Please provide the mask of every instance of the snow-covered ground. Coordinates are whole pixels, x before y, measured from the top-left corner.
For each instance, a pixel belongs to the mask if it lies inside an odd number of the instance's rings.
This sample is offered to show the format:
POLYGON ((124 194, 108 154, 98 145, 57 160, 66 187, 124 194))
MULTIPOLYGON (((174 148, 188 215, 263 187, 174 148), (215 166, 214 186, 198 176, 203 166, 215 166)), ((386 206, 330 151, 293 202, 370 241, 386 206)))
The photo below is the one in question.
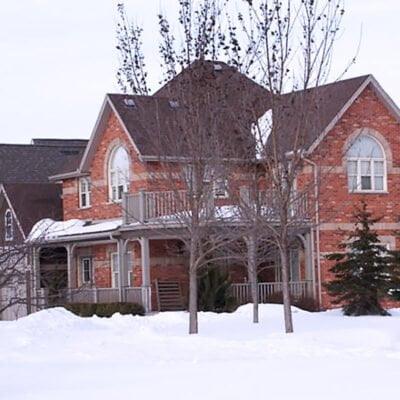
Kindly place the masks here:
POLYGON ((193 400, 296 399, 375 400, 398 397, 400 393, 400 310, 392 310, 393 317, 343 317, 339 311, 312 313, 294 310, 295 334, 287 335, 283 334, 282 308, 278 305, 262 305, 261 310, 261 322, 257 327, 251 323, 251 306, 243 306, 234 314, 217 315, 210 313, 200 313, 200 334, 189 336, 187 332, 187 314, 183 312, 163 313, 146 317, 136 317, 116 315, 109 319, 93 318, 79 318, 61 308, 42 311, 14 322, 0 322, 0 400, 67 400, 154 399, 193 400))

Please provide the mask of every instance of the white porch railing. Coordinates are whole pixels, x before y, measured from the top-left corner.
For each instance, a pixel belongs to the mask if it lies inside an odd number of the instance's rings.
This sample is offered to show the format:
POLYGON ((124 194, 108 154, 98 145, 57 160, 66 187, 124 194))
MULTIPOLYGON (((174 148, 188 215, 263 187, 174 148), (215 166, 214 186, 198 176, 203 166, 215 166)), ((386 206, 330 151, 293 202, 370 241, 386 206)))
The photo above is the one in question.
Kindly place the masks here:
MULTIPOLYGON (((282 293, 282 282, 263 282, 258 284, 258 301, 261 303, 267 303, 273 296, 277 294, 282 293)), ((290 282, 289 284, 291 295, 295 299, 312 296, 312 281, 299 281, 297 282, 290 282)), ((245 304, 251 302, 251 289, 249 283, 242 283, 240 284, 232 284, 232 293, 237 299, 240 304, 245 304)))

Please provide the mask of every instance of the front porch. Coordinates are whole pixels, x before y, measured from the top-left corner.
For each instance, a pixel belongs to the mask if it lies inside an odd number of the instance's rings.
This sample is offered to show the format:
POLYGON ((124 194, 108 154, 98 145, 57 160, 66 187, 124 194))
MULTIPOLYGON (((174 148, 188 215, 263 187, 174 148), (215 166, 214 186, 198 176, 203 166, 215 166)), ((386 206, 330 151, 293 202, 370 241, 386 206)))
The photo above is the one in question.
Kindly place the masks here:
MULTIPOLYGON (((151 192, 141 191, 133 194, 124 194, 121 210, 122 219, 98 221, 75 220, 55 223, 55 227, 50 226, 45 230, 47 237, 39 236, 42 243, 37 247, 34 259, 35 283, 50 306, 53 287, 46 287, 46 282, 53 282, 43 273, 45 269, 61 277, 54 302, 88 303, 133 302, 141 304, 148 313, 154 310, 160 310, 160 305, 157 281, 176 281, 183 289, 182 291, 186 297, 188 284, 187 263, 182 255, 168 253, 172 243, 178 242, 185 227, 172 218, 182 212, 190 212, 187 191, 174 191, 151 192), (41 258, 41 252, 53 247, 59 249, 56 253, 57 257, 41 258)), ((293 239, 296 243, 290 256, 290 287, 293 298, 315 297, 315 274, 312 239, 312 229, 309 223, 308 202, 307 193, 297 192, 290 211, 290 217, 295 221, 301 221, 301 230, 293 239)), ((265 260, 259 279, 259 302, 266 302, 276 299, 282 291, 279 264, 272 253, 270 260, 265 260)), ((248 275, 243 260, 242 272, 233 279, 232 291, 239 303, 243 304, 250 301, 250 289, 247 283, 248 275)), ((204 207, 217 221, 219 217, 220 200, 211 196, 204 207)), ((225 204, 224 207, 229 207, 237 213, 227 223, 233 229, 247 223, 237 212, 239 207, 225 204)), ((263 197, 268 204, 272 204, 273 192, 266 191, 263 197)), ((265 208, 273 221, 276 216, 272 206, 265 208)), ((241 188, 241 198, 249 200, 245 188, 241 188)))

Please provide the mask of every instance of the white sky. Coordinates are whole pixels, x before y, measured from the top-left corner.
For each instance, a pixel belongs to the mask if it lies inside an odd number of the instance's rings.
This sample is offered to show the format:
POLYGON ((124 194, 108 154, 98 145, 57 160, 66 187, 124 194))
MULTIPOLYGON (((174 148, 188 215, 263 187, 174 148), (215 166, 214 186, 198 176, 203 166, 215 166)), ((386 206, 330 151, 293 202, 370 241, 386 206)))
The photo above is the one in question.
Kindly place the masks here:
MULTIPOLYGON (((29 143, 33 137, 76 138, 89 138, 105 94, 118 91, 115 75, 118 63, 115 45, 116 4, 119 0, 0 0, 0 143, 29 143)), ((361 36, 361 46, 356 63, 344 77, 349 77, 372 73, 395 101, 400 105, 400 80, 397 75, 400 68, 400 58, 398 53, 400 0, 347 0, 345 4, 346 12, 332 67, 332 77, 336 78, 355 53, 361 36)), ((145 41, 151 55, 157 50, 150 45, 156 43, 157 35, 156 16, 161 7, 169 12, 176 7, 177 0, 125 0, 130 17, 144 26, 146 33, 145 41)), ((152 64, 149 58, 148 63, 156 71, 158 67, 157 59, 152 64)))

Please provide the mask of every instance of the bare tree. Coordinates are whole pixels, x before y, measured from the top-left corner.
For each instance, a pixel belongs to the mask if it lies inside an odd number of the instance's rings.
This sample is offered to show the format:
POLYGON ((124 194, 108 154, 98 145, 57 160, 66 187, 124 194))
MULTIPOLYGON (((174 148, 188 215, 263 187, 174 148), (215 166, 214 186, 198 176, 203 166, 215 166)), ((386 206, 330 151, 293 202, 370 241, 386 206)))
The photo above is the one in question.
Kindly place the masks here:
MULTIPOLYGON (((260 95, 264 91, 247 78, 243 80, 236 70, 216 61, 230 46, 228 36, 223 31, 221 3, 215 0, 205 0, 197 3, 182 0, 179 4, 179 23, 183 39, 178 44, 171 31, 171 26, 165 16, 159 15, 161 39, 159 47, 164 69, 165 85, 153 96, 159 99, 156 129, 149 133, 147 137, 156 155, 154 164, 148 163, 148 168, 155 182, 173 193, 175 207, 173 219, 179 227, 184 227, 181 233, 173 233, 184 243, 189 255, 189 291, 190 333, 197 333, 197 271, 204 265, 221 257, 218 250, 242 236, 243 230, 232 230, 232 224, 235 216, 232 208, 223 207, 228 192, 227 183, 238 167, 237 161, 241 156, 243 148, 249 149, 254 146, 250 131, 250 112, 244 115, 242 98, 249 100, 248 91, 260 95), (164 99, 168 99, 169 107, 174 109, 172 118, 162 110, 164 99), (247 96, 240 96, 241 89, 247 96)), ((137 37, 131 36, 131 40, 123 41, 136 43, 127 52, 126 47, 118 46, 124 60, 130 52, 139 52, 137 37)), ((135 85, 130 92, 141 93, 139 80, 129 80, 135 85)), ((118 32, 138 32, 137 28, 132 27, 118 32)), ((254 111, 253 106, 247 105, 248 110, 254 111)), ((122 65, 121 71, 130 74, 122 65)), ((144 63, 144 58, 134 57, 144 63)))
POLYGON ((8 309, 20 306, 24 306, 29 308, 31 302, 30 298, 30 272, 27 268, 28 247, 24 245, 17 246, 13 245, 8 245, 0 247, 0 314, 8 309))
MULTIPOLYGON (((334 44, 343 12, 342 0, 305 0, 300 2, 289 0, 247 0, 242 3, 243 11, 236 15, 222 9, 229 1, 205 0, 198 2, 180 0, 178 24, 181 28, 180 34, 174 35, 169 21, 164 15, 159 16, 161 39, 159 47, 166 85, 154 95, 174 100, 179 116, 179 125, 170 125, 171 139, 160 130, 158 140, 159 162, 170 171, 167 181, 174 184, 175 191, 190 182, 185 188, 190 194, 189 219, 184 220, 189 226, 190 271, 194 274, 190 277, 190 333, 197 332, 195 272, 201 262, 201 244, 208 235, 204 228, 211 188, 221 181, 220 172, 233 164, 221 161, 230 159, 247 160, 250 187, 247 193, 248 201, 240 210, 251 223, 247 224, 248 264, 254 303, 254 320, 258 320, 257 307, 256 250, 262 242, 272 243, 278 248, 281 269, 286 332, 293 332, 293 326, 290 309, 289 266, 288 256, 291 240, 304 225, 304 216, 300 211, 303 197, 296 187, 297 177, 305 161, 309 127, 316 123, 318 109, 315 105, 315 92, 307 89, 320 85, 327 78, 334 44), (267 90, 256 94, 233 79, 231 84, 236 84, 235 102, 230 101, 228 87, 215 89, 204 71, 197 78, 192 67, 196 62, 214 61, 220 58, 239 69, 267 90), (235 140, 225 140, 220 133, 228 128, 234 133, 235 140), (215 173, 214 178, 204 185, 208 167, 215 173), (250 120, 254 122, 252 141, 248 140, 250 120), (236 121, 233 128, 225 126, 228 121, 236 121), (243 150, 240 154, 232 152, 232 148, 243 150), (268 233, 260 238, 260 231, 268 233), (240 139, 244 145, 236 146, 240 139)), ((119 47, 122 62, 119 77, 124 75, 132 93, 148 93, 144 58, 141 48, 141 29, 129 23, 122 12, 118 33, 119 47)), ((221 65, 215 62, 215 75, 221 65)))
MULTIPOLYGON (((242 57, 241 66, 252 73, 257 81, 261 83, 268 91, 268 112, 254 126, 254 135, 258 152, 257 162, 265 177, 260 186, 260 177, 253 173, 254 179, 250 196, 253 204, 261 198, 261 205, 254 207, 253 219, 269 233, 269 237, 276 246, 279 252, 284 306, 285 328, 286 332, 294 332, 290 308, 289 271, 289 249, 291 240, 304 225, 303 203, 302 194, 296 186, 298 175, 305 163, 306 151, 309 141, 308 132, 319 120, 318 91, 308 89, 315 88, 325 82, 328 75, 333 49, 343 12, 342 0, 310 1, 294 1, 266 0, 264 1, 247 1, 247 17, 240 16, 243 31, 247 39, 246 54, 242 57)), ((302 189, 309 192, 314 182, 308 182, 302 189)))

